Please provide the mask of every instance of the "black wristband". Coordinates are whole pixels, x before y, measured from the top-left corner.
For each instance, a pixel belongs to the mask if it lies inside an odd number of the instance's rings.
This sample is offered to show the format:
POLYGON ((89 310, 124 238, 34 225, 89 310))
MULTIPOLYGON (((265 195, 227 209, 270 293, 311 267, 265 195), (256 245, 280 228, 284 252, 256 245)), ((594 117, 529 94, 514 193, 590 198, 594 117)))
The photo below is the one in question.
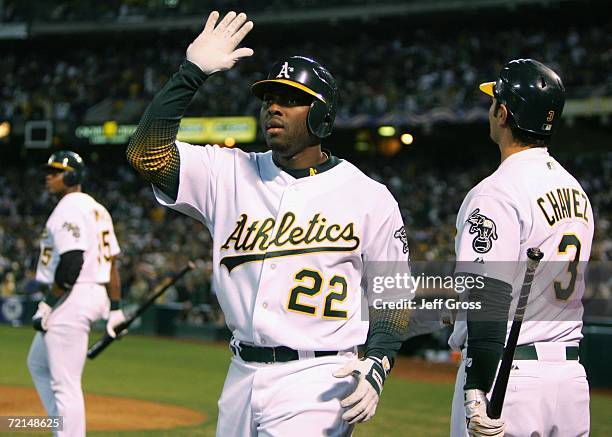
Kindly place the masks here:
POLYGON ((52 309, 59 300, 61 296, 56 296, 51 292, 49 291, 45 296, 44 300, 52 309))
POLYGON ((121 300, 111 300, 110 309, 112 311, 121 309, 121 300))

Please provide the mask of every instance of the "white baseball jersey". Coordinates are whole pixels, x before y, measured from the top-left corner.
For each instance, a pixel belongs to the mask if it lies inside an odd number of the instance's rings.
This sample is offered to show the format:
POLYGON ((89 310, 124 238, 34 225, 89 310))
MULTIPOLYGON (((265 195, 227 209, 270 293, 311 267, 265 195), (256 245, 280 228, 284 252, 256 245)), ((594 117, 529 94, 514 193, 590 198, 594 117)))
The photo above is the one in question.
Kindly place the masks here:
MULTIPOLYGON (((459 271, 487 275, 513 285, 513 295, 508 332, 523 282, 527 248, 539 247, 545 255, 536 272, 520 334, 518 344, 530 344, 536 342, 559 342, 578 343, 581 337, 583 307, 581 301, 584 290, 584 267, 589 258, 594 230, 593 215, 589 199, 576 179, 549 155, 546 148, 532 148, 512 155, 503 161, 497 170, 471 190, 466 197, 457 216, 457 233, 455 243, 459 271)), ((464 344, 467 334, 467 324, 461 321, 456 324, 449 343, 454 349, 464 344)))
POLYGON ((115 235, 111 217, 107 210, 89 195, 81 192, 74 192, 66 195, 61 198, 46 223, 40 245, 40 254, 35 278, 42 283, 50 284, 54 282, 55 271, 59 263, 60 257, 63 253, 75 250, 84 250, 84 262, 76 283, 92 283, 105 284, 109 282, 110 278, 111 258, 121 252, 115 235))
POLYGON ((343 161, 331 169, 309 177, 295 178, 277 167, 272 160, 272 153, 251 153, 214 146, 199 147, 177 142, 180 155, 180 182, 176 203, 154 187, 157 201, 204 223, 213 235, 213 285, 230 329, 237 340, 261 346, 286 346, 300 350, 342 350, 364 343, 368 332, 367 309, 362 313, 362 275, 367 261, 408 260, 408 250, 398 205, 386 187, 370 179, 350 163, 343 161))

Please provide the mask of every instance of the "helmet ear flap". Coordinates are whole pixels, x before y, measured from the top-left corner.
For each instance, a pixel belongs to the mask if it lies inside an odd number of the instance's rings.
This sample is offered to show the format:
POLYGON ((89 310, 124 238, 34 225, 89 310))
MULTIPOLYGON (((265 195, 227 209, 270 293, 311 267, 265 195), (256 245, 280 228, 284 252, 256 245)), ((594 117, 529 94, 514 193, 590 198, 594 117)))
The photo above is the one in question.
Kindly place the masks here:
POLYGON ((75 171, 69 171, 69 170, 63 172, 63 181, 66 186, 73 186, 78 185, 79 181, 78 182, 78 177, 75 171))
POLYGON ((310 106, 307 119, 308 128, 311 133, 319 138, 323 138, 328 137, 331 133, 334 121, 332 116, 328 109, 327 105, 319 100, 315 99, 310 106))

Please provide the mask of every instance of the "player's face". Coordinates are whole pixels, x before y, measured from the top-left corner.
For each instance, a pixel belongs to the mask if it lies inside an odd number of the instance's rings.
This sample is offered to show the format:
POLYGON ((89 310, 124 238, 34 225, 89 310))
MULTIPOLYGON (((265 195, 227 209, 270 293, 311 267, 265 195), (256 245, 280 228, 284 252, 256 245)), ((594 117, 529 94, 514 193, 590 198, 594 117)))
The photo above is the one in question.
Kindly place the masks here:
POLYGON ((284 157, 291 157, 302 151, 307 147, 318 143, 317 139, 307 129, 307 119, 312 97, 296 89, 283 85, 268 92, 264 96, 260 114, 260 124, 267 144, 274 153, 284 157))
POLYGON ((50 194, 61 194, 65 191, 66 187, 63 181, 63 171, 56 169, 47 169, 46 172, 45 182, 45 186, 47 190, 50 194))

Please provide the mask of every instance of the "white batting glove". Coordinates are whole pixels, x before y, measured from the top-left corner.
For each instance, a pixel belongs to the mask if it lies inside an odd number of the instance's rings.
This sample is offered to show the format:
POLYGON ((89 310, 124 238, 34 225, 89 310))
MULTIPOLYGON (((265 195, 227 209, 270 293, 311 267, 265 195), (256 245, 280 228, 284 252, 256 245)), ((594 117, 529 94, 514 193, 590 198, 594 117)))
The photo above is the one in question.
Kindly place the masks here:
POLYGON ((476 389, 470 389, 465 391, 465 404, 467 428, 470 437, 492 436, 503 437, 505 430, 505 422, 501 419, 493 419, 488 417, 487 412, 488 401, 484 391, 476 389))
POLYGON ((118 310, 114 310, 110 311, 109 317, 107 321, 106 327, 106 331, 109 336, 113 338, 117 336, 115 329, 119 324, 125 322, 126 318, 122 310, 120 309, 118 310))
POLYGON ((341 405, 343 408, 354 406, 343 414, 342 419, 351 424, 368 421, 374 416, 386 376, 390 370, 390 365, 387 358, 380 359, 375 357, 364 357, 366 358, 352 360, 339 370, 333 373, 334 377, 343 378, 353 374, 359 381, 355 390, 351 395, 341 401, 341 405))
POLYGON ((237 14, 232 11, 227 13, 223 19, 216 25, 219 15, 218 11, 214 11, 209 15, 204 29, 201 33, 189 46, 186 53, 187 60, 197 65, 207 75, 232 68, 239 59, 253 55, 253 50, 249 48, 236 48, 253 27, 253 23, 249 21, 245 23, 247 16, 243 13, 237 14))
POLYGON ((32 323, 35 330, 43 332, 46 332, 48 327, 48 319, 53 309, 44 301, 40 301, 38 305, 36 313, 32 316, 32 323))

